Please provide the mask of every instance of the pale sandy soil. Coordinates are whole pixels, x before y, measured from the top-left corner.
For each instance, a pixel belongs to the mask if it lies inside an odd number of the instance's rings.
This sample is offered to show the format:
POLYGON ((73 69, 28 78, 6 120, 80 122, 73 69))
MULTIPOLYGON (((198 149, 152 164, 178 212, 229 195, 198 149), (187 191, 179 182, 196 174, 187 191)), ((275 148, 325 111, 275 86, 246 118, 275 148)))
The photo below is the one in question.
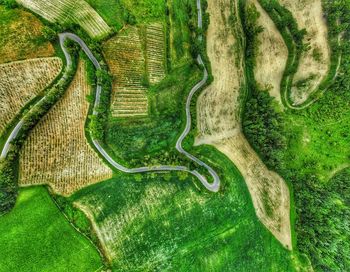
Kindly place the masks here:
POLYGON ((291 11, 298 24, 300 30, 301 29, 306 28, 307 34, 304 39, 304 43, 308 43, 310 45, 310 49, 302 54, 298 70, 293 79, 292 96, 295 105, 301 104, 316 90, 323 79, 328 73, 330 62, 330 50, 328 42, 328 30, 326 21, 323 15, 322 5, 321 0, 280 0, 281 4, 291 11), (305 86, 297 88, 296 84, 305 79, 307 82, 305 86), (319 56, 319 60, 315 59, 314 52, 316 52, 319 56))
POLYGON ((284 246, 291 249, 291 240, 290 217, 290 199, 288 187, 282 178, 277 174, 275 172, 269 171, 262 161, 258 157, 241 132, 235 136, 226 139, 214 144, 218 149, 232 160, 243 176, 246 182, 251 195, 254 206, 258 217, 262 222, 284 246))
POLYGON ((260 44, 258 50, 254 72, 255 78, 257 82, 262 89, 268 89, 271 96, 275 97, 277 101, 281 104, 280 86, 283 75, 288 57, 288 50, 281 35, 273 22, 257 0, 249 0, 248 4, 254 4, 260 14, 260 16, 257 23, 264 28, 263 32, 259 34, 258 39, 260 44))
POLYGON ((242 68, 242 56, 235 54, 241 49, 235 37, 235 32, 238 31, 226 23, 232 9, 230 6, 230 1, 220 0, 216 4, 212 1, 208 1, 211 21, 208 31, 207 51, 212 65, 212 73, 215 79, 213 83, 199 96, 197 109, 198 117, 198 127, 200 134, 196 141, 199 144, 207 142, 209 137, 212 139, 218 139, 227 137, 227 135, 235 135, 239 126, 239 100, 240 90, 244 77, 244 72, 242 68))
POLYGON ((101 160, 88 143, 85 137, 85 122, 87 117, 89 105, 86 98, 91 89, 87 81, 85 65, 80 63, 76 74, 71 84, 67 90, 64 96, 40 121, 31 132, 29 136, 26 140, 20 154, 19 173, 19 185, 24 186, 43 184, 49 184, 57 194, 68 195, 86 186, 108 179, 112 176, 112 172, 101 160))
POLYGON ((211 144, 228 156, 241 172, 246 182, 253 201, 257 216, 260 220, 286 248, 291 249, 290 212, 290 198, 288 188, 283 180, 275 173, 269 171, 245 139, 241 130, 240 117, 240 105, 239 101, 240 89, 244 81, 244 75, 242 67, 242 51, 235 38, 240 32, 240 23, 235 21, 234 28, 228 24, 231 11, 235 13, 236 8, 230 4, 231 0, 208 1, 210 17, 210 25, 208 31, 208 38, 207 51, 211 62, 214 80, 211 86, 205 90, 199 98, 197 112, 199 134, 196 140, 196 144, 211 144))

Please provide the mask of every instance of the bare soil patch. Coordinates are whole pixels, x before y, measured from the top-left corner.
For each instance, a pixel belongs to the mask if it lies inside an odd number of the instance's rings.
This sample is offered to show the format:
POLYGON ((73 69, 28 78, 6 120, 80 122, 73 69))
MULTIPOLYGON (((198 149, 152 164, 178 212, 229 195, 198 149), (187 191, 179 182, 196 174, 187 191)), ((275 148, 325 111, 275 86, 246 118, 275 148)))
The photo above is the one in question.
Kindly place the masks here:
POLYGON ((281 177, 268 170, 249 144, 241 131, 240 117, 240 103, 241 87, 244 82, 244 75, 242 66, 243 58, 242 48, 236 37, 240 37, 241 27, 239 20, 230 25, 230 18, 239 18, 237 11, 237 3, 229 0, 222 0, 216 1, 210 0, 208 10, 211 18, 208 33, 207 51, 211 62, 214 80, 211 86, 205 90, 199 98, 197 112, 199 134, 196 140, 196 144, 212 144, 229 157, 241 172, 248 186, 256 212, 257 216, 261 221, 285 247, 291 249, 290 212, 290 198, 288 188, 281 177))
POLYGON ((249 3, 255 5, 260 15, 257 23, 264 28, 263 32, 258 35, 259 44, 256 62, 256 66, 254 70, 254 75, 257 82, 262 89, 268 89, 271 96, 275 97, 277 101, 281 104, 280 86, 288 58, 288 50, 281 35, 273 22, 266 12, 261 6, 257 0, 250 0, 249 3))
POLYGON ((85 137, 85 121, 87 117, 89 105, 85 98, 90 92, 90 86, 88 85, 86 72, 84 63, 80 63, 76 74, 65 95, 36 126, 32 131, 26 140, 20 155, 19 182, 20 186, 25 186, 43 184, 48 184, 58 193, 64 195, 68 195, 86 186, 112 177, 112 172, 101 160, 88 143, 85 137))
POLYGON ((241 132, 235 136, 225 139, 213 145, 232 160, 243 176, 247 184, 256 212, 257 216, 262 222, 286 248, 291 249, 290 206, 290 198, 288 186, 280 176, 274 172, 270 171, 266 167, 249 144, 241 132))
POLYGON ((322 4, 321 0, 280 0, 280 3, 290 10, 297 22, 300 29, 306 28, 307 34, 304 39, 304 43, 309 44, 309 50, 302 53, 298 70, 293 79, 292 98, 296 105, 303 103, 316 90, 323 79, 328 74, 330 63, 330 50, 328 40, 328 30, 326 21, 323 15, 322 4))

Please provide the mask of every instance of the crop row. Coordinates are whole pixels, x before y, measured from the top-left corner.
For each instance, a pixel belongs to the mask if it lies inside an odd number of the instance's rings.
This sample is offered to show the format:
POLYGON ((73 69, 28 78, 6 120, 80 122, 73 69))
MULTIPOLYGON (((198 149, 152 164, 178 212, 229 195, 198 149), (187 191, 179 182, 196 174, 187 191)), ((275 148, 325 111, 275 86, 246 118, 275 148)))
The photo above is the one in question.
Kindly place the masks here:
POLYGON ((165 76, 165 56, 166 54, 165 33, 163 25, 158 23, 157 23, 147 26, 146 31, 146 42, 147 64, 147 69, 149 76, 150 83, 154 84, 160 82, 165 76))
POLYGON ((146 89, 143 85, 144 76, 145 60, 143 54, 141 40, 137 27, 130 27, 123 32, 106 43, 104 50, 109 67, 114 77, 112 101, 112 114, 117 117, 138 116, 145 116, 148 112, 148 99, 146 93, 146 89))
POLYGON ((62 61, 58 58, 42 58, 40 59, 35 59, 16 62, 0 65, 0 134, 2 134, 8 125, 28 102, 33 99, 57 77, 62 68, 62 61))
POLYGON ((105 166, 89 145, 85 137, 84 127, 89 105, 85 98, 89 94, 90 88, 87 81, 85 66, 80 63, 77 73, 72 83, 64 96, 37 125, 32 131, 26 140, 20 154, 20 172, 19 185, 50 184, 58 194, 68 195, 85 186, 111 177, 112 172, 109 168, 105 166))
POLYGON ((83 0, 53 0, 49 1, 43 0, 17 0, 18 3, 38 14, 47 20, 51 22, 68 23, 76 23, 80 25, 91 37, 98 38, 106 36, 110 33, 111 29, 95 10, 87 3, 83 0))

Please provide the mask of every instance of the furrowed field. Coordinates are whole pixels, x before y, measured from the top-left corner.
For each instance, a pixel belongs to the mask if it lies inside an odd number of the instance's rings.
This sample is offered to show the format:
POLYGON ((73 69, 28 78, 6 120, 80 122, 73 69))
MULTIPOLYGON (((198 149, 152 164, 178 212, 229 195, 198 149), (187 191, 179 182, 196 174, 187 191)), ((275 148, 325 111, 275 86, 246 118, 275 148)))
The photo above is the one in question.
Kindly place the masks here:
POLYGON ((119 34, 107 42, 104 46, 104 54, 111 72, 114 78, 112 96, 112 103, 111 110, 113 116, 117 117, 140 116, 144 116, 148 114, 148 98, 146 92, 146 87, 142 84, 143 80, 147 80, 145 70, 145 58, 143 53, 140 35, 138 27, 130 27, 125 29, 119 34))
POLYGON ((34 15, 20 9, 8 9, 1 5, 0 6, 0 63, 4 63, 18 60, 45 57, 49 57, 54 55, 54 49, 52 45, 42 37, 43 25, 34 15))
POLYGON ((35 59, 4 64, 0 65, 0 136, 10 123, 19 113, 23 107, 45 89, 59 74, 62 68, 62 61, 58 58, 44 58, 40 59, 35 59))
POLYGON ((102 38, 106 36, 110 33, 111 29, 109 27, 95 10, 87 3, 83 0, 53 0, 49 1, 43 0, 17 0, 18 3, 38 14, 47 20, 51 22, 58 22, 61 24, 68 24, 72 23, 79 24, 91 37, 96 38, 102 38))
POLYGON ((0 271, 4 272, 13 271, 23 272, 34 271, 69 271, 73 272, 90 271, 97 271, 102 265, 101 259, 97 251, 93 245, 70 225, 51 199, 46 189, 42 187, 35 187, 33 188, 21 189, 17 203, 13 211, 9 214, 5 215, 0 218, 0 271))
POLYGON ((165 76, 165 35, 163 25, 158 23, 140 27, 128 27, 124 29, 116 36, 105 43, 103 48, 105 57, 112 74, 114 78, 112 96, 112 106, 111 110, 114 117, 143 117, 148 115, 149 107, 149 99, 147 95, 147 88, 151 84, 159 83, 165 76))
POLYGON ((20 186, 25 186, 41 184, 48 184, 53 188, 56 193, 67 195, 83 187, 111 177, 112 172, 101 160, 89 145, 85 137, 84 127, 88 112, 89 105, 86 98, 91 89, 88 85, 85 64, 80 63, 77 73, 66 93, 64 96, 37 125, 26 140, 20 155, 19 182, 20 186))

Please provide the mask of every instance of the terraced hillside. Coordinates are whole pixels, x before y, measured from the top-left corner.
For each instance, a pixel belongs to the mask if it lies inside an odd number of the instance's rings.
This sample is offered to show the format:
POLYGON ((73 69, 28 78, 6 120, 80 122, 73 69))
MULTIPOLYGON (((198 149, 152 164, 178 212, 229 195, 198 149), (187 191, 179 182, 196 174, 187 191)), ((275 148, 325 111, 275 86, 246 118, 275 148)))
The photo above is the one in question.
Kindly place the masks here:
POLYGON ((145 75, 145 59, 143 54, 140 35, 138 27, 128 27, 116 36, 108 41, 103 48, 104 52, 110 71, 114 77, 112 97, 112 104, 111 108, 113 116, 117 117, 140 116, 145 116, 148 112, 148 99, 146 93, 146 87, 142 85, 145 75))
POLYGON ((165 33, 164 26, 159 23, 156 23, 146 26, 146 44, 147 66, 147 70, 149 77, 150 84, 154 84, 160 82, 165 76, 165 64, 166 66, 165 60, 166 54, 165 33))
POLYGON ((85 65, 80 63, 75 77, 65 95, 37 125, 26 140, 20 155, 19 184, 23 186, 42 184, 48 184, 53 188, 56 193, 68 195, 77 190, 86 186, 111 177, 112 171, 106 166, 102 162, 89 145, 85 137, 84 127, 87 116, 89 105, 85 97, 89 94, 90 90, 87 80, 85 65))
POLYGON ((147 88, 150 83, 153 84, 160 82, 165 76, 165 35, 163 26, 160 24, 152 24, 145 27, 128 27, 124 29, 116 36, 106 42, 103 47, 104 54, 111 72, 114 77, 111 109, 113 117, 140 117, 148 115, 148 105, 147 88))
POLYGON ((16 116, 27 103, 33 99, 49 85, 59 74, 62 68, 62 61, 58 58, 44 58, 40 59, 35 59, 4 64, 0 65, 0 136, 6 127, 16 116))
POLYGON ((98 38, 102 38, 106 36, 110 33, 111 29, 109 27, 95 10, 87 3, 83 0, 52 0, 48 1, 44 0, 17 0, 18 3, 38 14, 47 20, 51 22, 58 22, 62 24, 67 24, 72 23, 79 24, 91 37, 98 38))

